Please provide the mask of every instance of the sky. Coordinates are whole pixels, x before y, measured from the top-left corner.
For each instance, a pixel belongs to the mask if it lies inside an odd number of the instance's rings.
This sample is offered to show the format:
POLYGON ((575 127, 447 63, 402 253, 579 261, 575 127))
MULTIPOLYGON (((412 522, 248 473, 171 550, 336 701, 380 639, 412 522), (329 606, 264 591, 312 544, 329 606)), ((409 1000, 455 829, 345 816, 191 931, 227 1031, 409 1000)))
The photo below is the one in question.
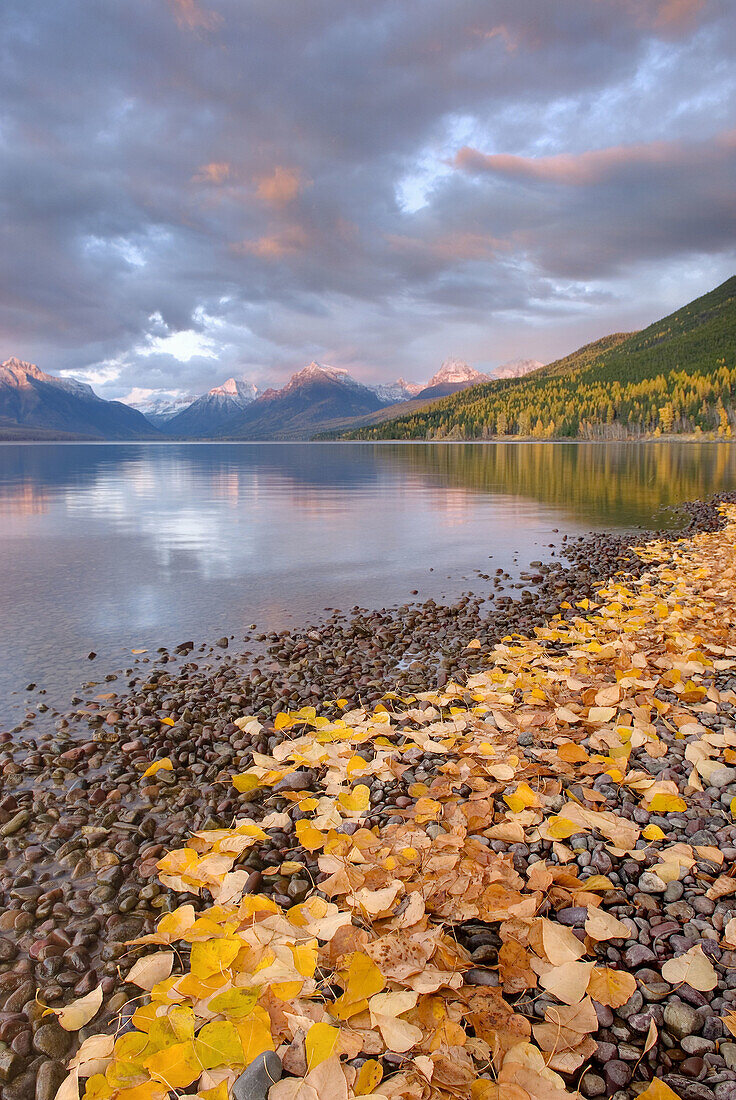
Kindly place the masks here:
POLYGON ((138 389, 199 393, 233 375, 276 386, 313 359, 347 369, 361 381, 425 380, 451 355, 485 371, 520 356, 548 362, 607 332, 636 330, 717 285, 736 271, 736 3, 724 0, 67 0, 4 0, 0 8, 0 361, 14 354, 47 370, 90 382, 103 397, 120 398, 138 389))

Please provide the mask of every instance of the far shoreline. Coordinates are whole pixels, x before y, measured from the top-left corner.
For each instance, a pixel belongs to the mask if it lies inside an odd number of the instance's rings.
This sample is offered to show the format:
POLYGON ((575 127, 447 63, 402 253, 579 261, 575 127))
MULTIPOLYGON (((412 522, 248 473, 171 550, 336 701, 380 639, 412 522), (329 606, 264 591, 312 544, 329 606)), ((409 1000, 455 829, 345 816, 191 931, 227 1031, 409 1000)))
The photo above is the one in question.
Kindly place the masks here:
POLYGON ((219 439, 113 440, 0 440, 0 446, 145 446, 149 447, 184 446, 340 446, 344 445, 363 446, 465 446, 532 445, 536 446, 561 445, 628 446, 632 445, 685 443, 692 444, 719 444, 734 445, 736 438, 730 439, 689 435, 602 440, 576 439, 526 439, 510 438, 506 439, 430 440, 425 439, 367 440, 340 439, 336 440, 224 440, 219 439))

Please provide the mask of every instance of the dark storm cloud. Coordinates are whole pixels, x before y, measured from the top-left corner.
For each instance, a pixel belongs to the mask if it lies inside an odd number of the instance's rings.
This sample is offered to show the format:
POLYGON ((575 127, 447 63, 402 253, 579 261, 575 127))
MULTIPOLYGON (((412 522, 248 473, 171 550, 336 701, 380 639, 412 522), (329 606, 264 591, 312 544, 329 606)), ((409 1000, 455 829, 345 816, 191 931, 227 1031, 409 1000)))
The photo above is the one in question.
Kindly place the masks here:
POLYGON ((350 367, 364 378, 429 374, 449 352, 488 365, 514 355, 551 356, 606 330, 644 321, 729 275, 734 249, 734 57, 736 18, 727 0, 369 0, 315 0, 307 5, 270 0, 66 0, 5 0, 0 13, 0 324, 5 352, 33 358, 49 369, 85 371, 109 397, 137 387, 198 390, 236 372, 275 382, 313 356, 350 367))

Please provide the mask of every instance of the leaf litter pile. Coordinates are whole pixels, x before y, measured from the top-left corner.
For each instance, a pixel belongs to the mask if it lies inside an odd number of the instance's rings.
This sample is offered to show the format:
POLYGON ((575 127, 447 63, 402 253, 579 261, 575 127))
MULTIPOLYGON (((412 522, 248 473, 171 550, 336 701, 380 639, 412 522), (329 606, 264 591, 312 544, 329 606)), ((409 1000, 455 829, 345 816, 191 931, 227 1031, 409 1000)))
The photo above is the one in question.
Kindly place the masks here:
MULTIPOLYGON (((736 669, 736 508, 726 506, 723 529, 673 543, 651 543, 638 552, 650 569, 640 577, 618 576, 574 608, 566 607, 531 639, 512 635, 488 653, 486 670, 437 690, 402 698, 390 692, 375 709, 348 709, 344 699, 276 717, 282 741, 232 780, 245 809, 230 827, 199 832, 158 862, 162 885, 195 898, 163 916, 155 932, 134 942, 151 947, 124 979, 140 990, 115 1034, 89 1035, 89 1025, 103 1000, 100 988, 58 1011, 61 1027, 86 1033, 57 1100, 163 1100, 168 1096, 223 1100, 232 1095, 285 1100, 416 1097, 425 1100, 551 1100, 616 1092, 665 1100, 686 1071, 685 1054, 663 1044, 661 1000, 682 1011, 731 1000, 727 960, 736 949, 736 916, 667 940, 651 929, 655 950, 643 949, 631 912, 647 913, 665 898, 682 898, 684 879, 703 902, 698 913, 723 913, 736 889, 735 873, 718 845, 689 841, 681 825, 689 808, 716 803, 721 824, 734 821, 729 788, 736 778, 736 730, 730 727, 736 669), (318 867, 313 892, 289 909, 245 889, 252 876, 243 861, 273 830, 293 829, 300 857, 281 864, 282 876, 318 867), (624 1079, 597 1077, 597 1033, 629 1008, 639 1047, 611 1047, 611 1065, 625 1063, 624 1079), (409 781, 387 825, 370 824, 374 785, 399 783, 422 763, 423 781, 409 781), (310 790, 297 781, 284 790, 292 811, 259 811, 257 794, 304 775, 319 777, 310 790), (238 1092, 254 1064, 267 1074, 267 1085, 238 1092), (641 987, 652 991, 644 1011, 641 987), (586 1076, 604 1086, 585 1089, 586 1076)), ((736 1035, 736 1013, 723 1011, 717 1035, 736 1035)), ((693 1079, 688 1098, 714 1094, 693 1079)), ((241 730, 259 733, 257 719, 243 715, 241 730)), ((711 1067, 702 1057, 695 1078, 704 1082, 711 1067)))

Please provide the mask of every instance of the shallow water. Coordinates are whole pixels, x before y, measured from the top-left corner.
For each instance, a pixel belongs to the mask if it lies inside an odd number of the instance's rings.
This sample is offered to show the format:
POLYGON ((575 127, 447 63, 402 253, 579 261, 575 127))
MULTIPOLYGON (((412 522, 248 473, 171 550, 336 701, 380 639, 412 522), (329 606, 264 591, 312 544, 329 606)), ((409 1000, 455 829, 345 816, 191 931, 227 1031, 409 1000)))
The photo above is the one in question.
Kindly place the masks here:
POLYGON ((502 567, 516 575, 532 560, 549 558, 562 536, 591 530, 677 525, 669 506, 736 486, 736 449, 726 444, 588 444, 251 444, 1 445, 0 458, 0 722, 13 723, 23 716, 28 682, 47 688, 47 702, 62 705, 80 682, 131 663, 130 650, 230 635, 240 638, 251 623, 273 630, 314 621, 329 607, 387 606, 415 599, 451 599, 479 584, 476 573, 502 567))

